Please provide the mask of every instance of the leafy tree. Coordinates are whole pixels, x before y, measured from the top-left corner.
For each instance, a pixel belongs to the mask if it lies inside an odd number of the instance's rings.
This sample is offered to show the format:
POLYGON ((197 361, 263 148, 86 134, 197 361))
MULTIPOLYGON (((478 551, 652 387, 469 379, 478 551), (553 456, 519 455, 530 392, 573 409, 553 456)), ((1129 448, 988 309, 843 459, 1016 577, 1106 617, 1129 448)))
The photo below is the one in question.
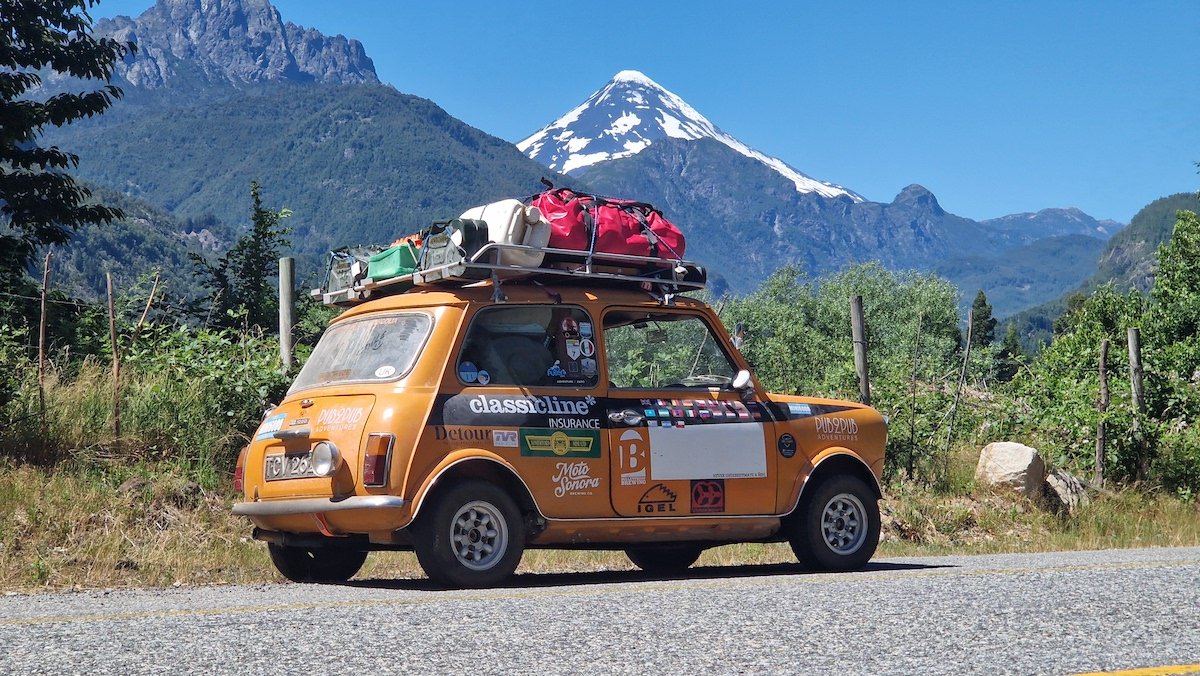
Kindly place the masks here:
POLYGON ((993 308, 988 302, 984 291, 980 288, 972 304, 971 347, 981 347, 991 345, 994 341, 997 321, 993 316, 993 308))
POLYGON ((90 192, 65 171, 77 167, 80 158, 55 146, 43 148, 36 143, 47 125, 58 127, 105 112, 121 94, 121 89, 109 83, 92 91, 46 95, 41 87, 45 70, 85 80, 110 80, 115 62, 134 50, 134 44, 90 36, 91 20, 87 10, 98 0, 0 0, 0 275, 5 283, 19 280, 31 264, 39 246, 68 242, 72 230, 85 223, 110 221, 120 217, 120 210, 89 202, 90 192))
POLYGON ((196 254, 191 254, 196 274, 210 291, 210 307, 198 313, 207 316, 214 326, 234 328, 242 324, 269 329, 277 324, 278 302, 272 281, 281 249, 290 245, 287 235, 291 230, 281 225, 283 220, 291 215, 289 208, 276 211, 263 208, 259 184, 254 180, 251 184, 252 210, 252 223, 250 231, 238 240, 228 252, 213 263, 196 254))
MULTIPOLYGON (((728 326, 745 325, 747 338, 741 350, 767 388, 776 392, 857 398, 849 299, 857 294, 863 297, 873 404, 891 420, 886 471, 937 480, 940 472, 944 478, 944 458, 939 457, 947 437, 946 420, 961 362, 957 291, 949 282, 932 275, 890 272, 875 263, 852 267, 814 284, 801 276, 798 269, 789 266, 776 272, 750 297, 729 301, 721 315, 728 326)), ((956 439, 978 427, 974 411, 962 406, 955 424, 956 439)), ((983 348, 979 360, 972 360, 971 378, 976 382, 987 378, 980 368, 991 363, 992 356, 983 348)))

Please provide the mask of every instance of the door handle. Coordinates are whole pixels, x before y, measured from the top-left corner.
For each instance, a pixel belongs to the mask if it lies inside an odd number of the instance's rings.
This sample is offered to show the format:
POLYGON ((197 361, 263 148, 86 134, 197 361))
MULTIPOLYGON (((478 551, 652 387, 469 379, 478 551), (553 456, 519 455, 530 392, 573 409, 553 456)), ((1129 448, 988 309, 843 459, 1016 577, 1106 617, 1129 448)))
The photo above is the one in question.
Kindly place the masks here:
POLYGON ((608 416, 609 420, 615 423, 622 423, 631 427, 639 425, 644 419, 640 413, 632 409, 626 409, 621 411, 609 411, 608 416))

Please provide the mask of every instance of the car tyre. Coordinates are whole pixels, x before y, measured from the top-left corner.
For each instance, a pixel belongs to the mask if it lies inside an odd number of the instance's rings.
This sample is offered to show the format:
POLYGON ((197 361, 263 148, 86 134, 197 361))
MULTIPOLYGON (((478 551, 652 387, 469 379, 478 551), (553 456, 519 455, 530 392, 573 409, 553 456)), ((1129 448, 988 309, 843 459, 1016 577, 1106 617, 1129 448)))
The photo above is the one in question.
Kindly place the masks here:
POLYGON ((802 497, 799 507, 791 522, 790 545, 799 562, 810 570, 835 572, 861 569, 872 557, 878 544, 880 529, 880 517, 876 494, 865 482, 855 476, 837 476, 823 481, 802 497))
POLYGON ((675 574, 687 570, 699 557, 703 550, 701 547, 693 545, 643 545, 628 548, 624 551, 632 563, 642 570, 654 574, 675 574))
POLYGON ((460 588, 475 588, 492 586, 509 577, 517 567, 523 554, 525 531, 519 510, 511 497, 502 489, 486 481, 472 480, 458 483, 436 494, 419 516, 413 526, 413 546, 419 562, 430 579, 448 586, 460 588))
POLYGON ((307 548, 286 546, 269 543, 268 550, 272 561, 278 571, 287 579, 296 582, 334 583, 347 581, 360 570, 367 556, 368 551, 343 549, 331 547, 317 548, 307 548))

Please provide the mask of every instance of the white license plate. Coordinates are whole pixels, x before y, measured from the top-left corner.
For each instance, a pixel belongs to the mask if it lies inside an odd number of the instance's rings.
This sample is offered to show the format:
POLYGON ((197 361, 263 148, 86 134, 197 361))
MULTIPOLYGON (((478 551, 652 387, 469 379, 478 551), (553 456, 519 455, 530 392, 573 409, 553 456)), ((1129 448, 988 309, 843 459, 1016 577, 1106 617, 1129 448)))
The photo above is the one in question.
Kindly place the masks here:
POLYGON ((264 463, 264 476, 267 481, 271 481, 310 477, 315 476, 311 460, 311 452, 306 453, 266 455, 264 463))

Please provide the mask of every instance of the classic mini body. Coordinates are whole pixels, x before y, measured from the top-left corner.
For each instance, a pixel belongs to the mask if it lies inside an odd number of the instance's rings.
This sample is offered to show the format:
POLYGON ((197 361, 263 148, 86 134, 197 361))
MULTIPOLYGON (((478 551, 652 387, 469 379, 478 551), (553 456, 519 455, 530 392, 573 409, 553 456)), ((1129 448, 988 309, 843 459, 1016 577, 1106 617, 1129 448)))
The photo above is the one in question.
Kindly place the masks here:
POLYGON ((296 581, 340 581, 355 575, 371 550, 414 550, 428 576, 450 586, 490 586, 512 574, 526 548, 622 549, 642 569, 664 575, 690 567, 704 549, 734 542, 790 542, 799 560, 815 570, 847 570, 862 567, 874 553, 879 533, 878 499, 886 431, 884 418, 868 406, 846 401, 768 394, 754 377, 713 310, 700 300, 597 285, 505 284, 503 298, 487 283, 450 288, 421 288, 356 304, 331 324, 284 400, 267 415, 239 459, 236 481, 243 498, 233 509, 253 521, 255 538, 267 541, 273 561, 283 576, 296 581))

